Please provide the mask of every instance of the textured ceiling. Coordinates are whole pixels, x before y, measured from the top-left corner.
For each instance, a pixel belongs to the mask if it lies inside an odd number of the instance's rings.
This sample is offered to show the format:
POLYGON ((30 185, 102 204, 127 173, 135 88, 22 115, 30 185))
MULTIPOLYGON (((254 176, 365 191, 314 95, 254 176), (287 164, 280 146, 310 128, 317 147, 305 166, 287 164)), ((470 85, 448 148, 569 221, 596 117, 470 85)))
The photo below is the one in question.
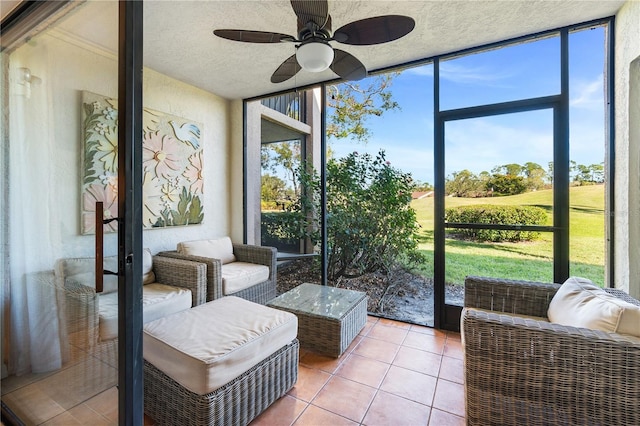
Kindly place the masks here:
MULTIPOLYGON (((148 67, 228 99, 248 98, 337 78, 330 70, 315 74, 302 71, 294 78, 279 84, 270 83, 270 76, 279 64, 295 52, 294 43, 264 44, 241 43, 215 37, 211 32, 218 28, 261 30, 296 35, 296 18, 288 0, 234 1, 156 1, 144 3, 144 64, 148 67)), ((624 4, 624 0, 593 1, 589 0, 432 1, 328 0, 334 30, 351 21, 387 14, 408 15, 416 20, 416 29, 405 37, 389 43, 373 46, 346 46, 332 41, 333 45, 354 55, 370 70, 378 69, 515 37, 613 15, 624 4)), ((90 1, 62 24, 62 29, 112 51, 117 45, 117 2, 90 1), (95 16, 104 17, 108 25, 96 26, 95 16)))

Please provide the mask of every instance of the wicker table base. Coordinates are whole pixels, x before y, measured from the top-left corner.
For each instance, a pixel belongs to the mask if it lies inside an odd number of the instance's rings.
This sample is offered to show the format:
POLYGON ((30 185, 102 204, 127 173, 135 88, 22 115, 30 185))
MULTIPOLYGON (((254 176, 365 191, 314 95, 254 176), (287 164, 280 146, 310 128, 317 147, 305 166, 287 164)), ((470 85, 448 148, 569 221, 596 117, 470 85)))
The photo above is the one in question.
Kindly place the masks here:
POLYGON ((302 347, 328 356, 339 357, 363 328, 367 320, 367 295, 363 292, 305 283, 268 302, 268 306, 296 314, 298 318, 298 338, 302 347))
POLYGON ((297 381, 299 341, 295 340, 256 365, 239 377, 220 388, 208 394, 200 395, 187 390, 149 362, 144 361, 144 410, 158 425, 188 425, 193 426, 216 425, 224 426, 231 425, 245 425, 249 423, 270 405, 289 391, 297 381))

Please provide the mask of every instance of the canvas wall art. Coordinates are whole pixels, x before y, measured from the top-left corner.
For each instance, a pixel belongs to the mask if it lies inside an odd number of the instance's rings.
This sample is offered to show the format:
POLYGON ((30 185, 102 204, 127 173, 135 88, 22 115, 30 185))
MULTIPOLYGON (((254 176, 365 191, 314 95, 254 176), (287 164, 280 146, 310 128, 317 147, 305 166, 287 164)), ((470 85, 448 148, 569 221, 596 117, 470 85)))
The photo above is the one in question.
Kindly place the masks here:
MULTIPOLYGON (((143 158, 143 228, 157 228, 198 224, 203 222, 203 150, 201 142, 201 123, 145 108, 143 112, 143 136, 142 140, 143 158)), ((81 234, 95 234, 95 201, 104 202, 104 219, 118 216, 118 178, 118 134, 117 127, 118 121, 117 100, 89 92, 82 92, 84 160, 83 164, 81 234)), ((104 226, 105 232, 115 232, 118 224, 114 221, 104 226)))

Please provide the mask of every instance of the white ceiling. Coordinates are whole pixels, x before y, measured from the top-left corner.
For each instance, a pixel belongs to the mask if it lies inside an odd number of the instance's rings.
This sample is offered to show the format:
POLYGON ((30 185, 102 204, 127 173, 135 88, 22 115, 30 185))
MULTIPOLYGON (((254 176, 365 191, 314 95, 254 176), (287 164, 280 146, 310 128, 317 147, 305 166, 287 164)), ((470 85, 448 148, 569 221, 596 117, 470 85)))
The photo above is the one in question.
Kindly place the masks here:
MULTIPOLYGON (((294 53, 294 43, 264 44, 241 43, 218 38, 211 33, 218 28, 260 30, 296 35, 296 18, 288 0, 182 1, 167 1, 155 0, 144 3, 144 64, 148 67, 228 99, 247 98, 337 78, 330 70, 315 74, 302 71, 294 78, 279 84, 270 83, 270 76, 279 64, 294 53)), ((515 37, 613 15, 626 2, 622 0, 595 1, 589 0, 517 0, 435 1, 329 0, 329 11, 332 17, 334 30, 351 21, 387 14, 408 15, 416 20, 416 29, 403 38, 389 43, 373 46, 346 46, 332 41, 333 45, 354 55, 370 70, 378 69, 515 37)), ((117 2, 90 1, 60 25, 63 30, 113 51, 117 45, 117 2), (96 25, 95 16, 106 18, 106 25, 96 25)))

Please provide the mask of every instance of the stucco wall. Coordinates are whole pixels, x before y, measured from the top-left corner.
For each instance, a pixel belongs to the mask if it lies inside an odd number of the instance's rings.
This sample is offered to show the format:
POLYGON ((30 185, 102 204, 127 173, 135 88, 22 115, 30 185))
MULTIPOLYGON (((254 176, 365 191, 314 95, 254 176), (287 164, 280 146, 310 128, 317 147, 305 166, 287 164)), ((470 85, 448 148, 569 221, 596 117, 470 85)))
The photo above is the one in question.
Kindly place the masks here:
MULTIPOLYGON (((53 31, 16 50, 10 57, 12 73, 19 67, 28 67, 43 80, 39 85, 32 85, 29 98, 20 94, 15 95, 24 111, 25 130, 20 138, 11 139, 12 150, 19 148, 27 153, 28 162, 18 155, 11 159, 11 168, 33 170, 34 174, 22 173, 24 182, 11 182, 15 199, 34 200, 12 214, 20 214, 24 229, 12 229, 12 242, 22 238, 22 233, 31 234, 33 243, 25 250, 41 257, 24 271, 52 268, 56 257, 93 256, 94 237, 80 235, 80 192, 82 164, 82 132, 81 91, 88 91, 117 98, 117 58, 96 46, 84 45, 78 40, 73 40, 53 31), (43 246, 52 249, 38 252, 40 238, 43 246), (42 205, 42 211, 29 206, 42 205)), ((230 176, 229 127, 229 101, 151 70, 145 68, 143 94, 145 107, 197 121, 203 124, 201 142, 204 148, 203 172, 204 178, 204 222, 200 225, 144 230, 144 246, 150 248, 153 253, 174 248, 179 241, 228 235, 231 231, 229 180, 230 176)), ((117 247, 116 234, 108 234, 105 239, 105 255, 115 254, 117 247)))
POLYGON ((637 60, 640 56, 640 2, 628 1, 620 10, 616 16, 615 81, 615 145, 616 159, 615 182, 615 286, 624 289, 637 298, 640 298, 640 133, 638 129, 640 122, 640 65, 637 60))

